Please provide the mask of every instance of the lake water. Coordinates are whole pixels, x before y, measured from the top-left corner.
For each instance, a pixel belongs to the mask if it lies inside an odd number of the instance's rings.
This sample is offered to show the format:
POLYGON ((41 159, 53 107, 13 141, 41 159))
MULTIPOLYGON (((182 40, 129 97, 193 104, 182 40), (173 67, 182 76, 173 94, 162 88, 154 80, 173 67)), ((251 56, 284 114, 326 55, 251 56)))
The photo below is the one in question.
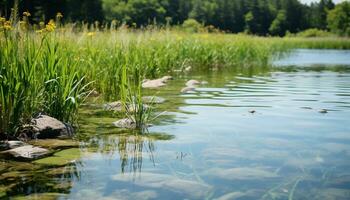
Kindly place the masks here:
POLYGON ((197 72, 178 76, 165 87, 159 90, 151 90, 146 93, 166 98, 166 102, 156 107, 159 112, 166 111, 149 130, 149 133, 142 136, 114 128, 110 123, 117 120, 114 114, 102 111, 95 102, 83 109, 80 121, 81 131, 81 147, 82 157, 68 166, 59 168, 61 173, 52 173, 56 168, 44 170, 29 170, 25 167, 18 173, 22 178, 8 184, 17 184, 14 194, 33 194, 32 198, 41 198, 40 193, 45 193, 46 197, 61 199, 236 199, 259 199, 350 199, 350 51, 306 50, 297 50, 284 60, 275 62, 275 67, 271 68, 258 67, 219 71, 197 72), (200 86, 193 92, 186 94, 179 93, 186 80, 195 79, 208 82, 200 86), (320 113, 323 108, 328 113, 320 113))

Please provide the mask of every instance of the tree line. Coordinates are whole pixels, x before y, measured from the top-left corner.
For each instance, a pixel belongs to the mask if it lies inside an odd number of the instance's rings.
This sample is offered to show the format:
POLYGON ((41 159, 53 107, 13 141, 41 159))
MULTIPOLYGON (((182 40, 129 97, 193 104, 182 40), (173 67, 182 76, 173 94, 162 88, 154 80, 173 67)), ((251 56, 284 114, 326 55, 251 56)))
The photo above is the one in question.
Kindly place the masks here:
POLYGON ((309 5, 301 3, 299 0, 62 0, 58 1, 36 0, 0 0, 0 15, 9 17, 11 9, 17 2, 19 13, 26 11, 32 13, 31 20, 36 22, 54 19, 57 12, 63 13, 65 21, 71 22, 82 21, 89 23, 94 23, 95 21, 106 22, 110 22, 114 20, 119 23, 123 23, 139 27, 143 27, 151 24, 166 25, 180 25, 189 19, 195 20, 206 26, 210 25, 221 30, 234 33, 243 32, 260 35, 283 35, 287 32, 294 33, 311 28, 326 30, 330 28, 338 28, 345 25, 345 29, 338 32, 347 31, 350 33, 350 13, 349 2, 344 2, 341 8, 335 9, 335 5, 332 0, 320 0, 309 5), (330 24, 332 19, 338 21, 330 24), (333 14, 329 15, 332 10, 333 14))

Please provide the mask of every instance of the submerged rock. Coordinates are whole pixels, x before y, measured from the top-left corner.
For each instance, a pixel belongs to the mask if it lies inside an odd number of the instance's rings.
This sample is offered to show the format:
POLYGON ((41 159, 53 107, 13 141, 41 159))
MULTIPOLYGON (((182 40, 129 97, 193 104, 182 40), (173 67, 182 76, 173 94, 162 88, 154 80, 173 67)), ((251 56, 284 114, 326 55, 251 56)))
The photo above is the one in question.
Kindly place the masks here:
POLYGON ((239 191, 228 193, 215 199, 216 200, 228 200, 245 199, 258 199, 260 198, 258 197, 262 195, 264 191, 256 190, 250 190, 243 192, 244 191, 239 191))
POLYGON ((71 137, 73 134, 73 129, 71 125, 62 122, 52 117, 45 115, 41 115, 38 117, 33 119, 30 124, 24 128, 30 130, 31 134, 31 137, 39 139, 47 139, 60 138, 64 138, 71 137))
MULTIPOLYGON (((125 111, 125 109, 123 103, 120 101, 115 101, 117 102, 108 103, 103 106, 104 108, 104 110, 110 111, 121 112, 125 111)), ((137 111, 137 106, 129 104, 128 105, 128 112, 131 112, 132 113, 137 111)), ((149 107, 148 105, 144 104, 143 103, 143 107, 144 109, 148 109, 149 107)))
POLYGON ((126 119, 121 119, 115 122, 113 122, 113 125, 119 128, 131 129, 135 129, 136 127, 136 123, 132 120, 128 118, 124 118, 126 119))
POLYGON ((207 174, 211 176, 216 176, 214 177, 219 178, 227 180, 239 180, 243 181, 250 180, 260 180, 271 179, 279 177, 277 174, 272 171, 266 170, 268 169, 258 168, 251 168, 247 167, 243 168, 244 167, 240 168, 235 168, 227 169, 215 168, 208 170, 207 174))
POLYGON ((165 99, 161 97, 151 96, 144 96, 146 97, 142 97, 143 102, 149 104, 161 104, 165 102, 166 101, 165 99))
POLYGON ((75 148, 79 147, 79 143, 75 141, 71 140, 50 139, 43 139, 45 140, 38 139, 40 140, 35 140, 29 141, 29 144, 40 147, 50 149, 60 149, 75 148))
POLYGON ((70 148, 72 149, 68 149, 60 151, 56 153, 49 157, 40 159, 35 161, 34 162, 34 163, 43 165, 54 166, 63 166, 68 164, 74 162, 81 157, 81 152, 79 148, 70 148))
POLYGON ((157 88, 165 86, 167 81, 172 80, 172 77, 170 76, 165 76, 159 79, 151 80, 147 79, 143 81, 142 86, 144 88, 157 88))
POLYGON ((120 101, 115 101, 117 102, 113 102, 104 104, 103 109, 104 107, 104 110, 112 111, 121 112, 123 109, 123 103, 120 101))
MULTIPOLYGON (((199 182, 195 180, 191 180, 181 179, 175 176, 164 174, 160 174, 147 172, 143 172, 138 180, 133 183, 142 187, 157 188, 168 191, 172 192, 186 195, 190 199, 204 199, 213 187, 203 182, 199 182)), ((130 173, 126 173, 124 174, 120 174, 112 176, 113 181, 127 182, 131 182, 134 178, 134 174, 130 173)))
POLYGON ((19 147, 13 149, 2 152, 2 154, 4 154, 12 157, 16 159, 23 160, 32 160, 40 158, 46 156, 50 153, 49 150, 43 148, 37 147, 35 147, 31 145, 27 145, 19 147))

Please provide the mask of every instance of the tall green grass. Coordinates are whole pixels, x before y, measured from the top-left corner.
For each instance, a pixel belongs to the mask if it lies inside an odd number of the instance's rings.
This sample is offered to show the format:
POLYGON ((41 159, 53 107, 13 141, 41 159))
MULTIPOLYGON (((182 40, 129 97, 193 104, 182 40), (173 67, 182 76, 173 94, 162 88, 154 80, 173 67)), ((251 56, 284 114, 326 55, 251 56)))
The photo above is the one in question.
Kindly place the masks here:
POLYGON ((350 49, 350 39, 342 38, 265 38, 252 36, 215 33, 216 34, 201 33, 193 34, 163 29, 132 30, 125 28, 101 30, 84 28, 77 31, 70 25, 55 27, 52 23, 37 33, 32 26, 27 25, 23 28, 20 24, 12 25, 12 30, 5 29, 3 22, 0 32, 0 135, 15 134, 18 128, 40 112, 50 115, 66 122, 73 122, 79 107, 91 90, 95 90, 107 100, 137 101, 137 98, 128 98, 131 88, 136 97, 142 96, 140 84, 144 78, 154 78, 167 74, 171 75, 175 71, 180 71, 189 66, 194 70, 207 70, 211 68, 238 67, 258 67, 267 66, 274 55, 284 52, 292 48, 327 48, 350 49))

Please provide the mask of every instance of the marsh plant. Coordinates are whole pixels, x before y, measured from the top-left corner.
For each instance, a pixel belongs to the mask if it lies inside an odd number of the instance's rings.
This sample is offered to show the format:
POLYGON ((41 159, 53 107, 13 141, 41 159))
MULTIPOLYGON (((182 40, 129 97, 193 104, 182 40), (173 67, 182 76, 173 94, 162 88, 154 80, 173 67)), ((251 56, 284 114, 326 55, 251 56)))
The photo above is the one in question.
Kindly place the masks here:
POLYGON ((142 81, 144 77, 144 69, 136 66, 127 68, 126 65, 122 66, 121 75, 120 94, 126 117, 134 123, 136 129, 142 133, 146 132, 148 127, 152 121, 156 119, 160 115, 156 115, 152 107, 147 105, 143 103, 142 81), (129 74, 130 76, 126 75, 129 74))
MULTIPOLYGON (((70 55, 68 50, 57 41, 57 36, 49 31, 33 36, 34 33, 18 30, 10 30, 16 27, 3 29, 0 35, 0 133, 1 137, 7 137, 15 135, 20 126, 30 121, 32 117, 39 113, 45 113, 58 119, 67 122, 73 122, 79 106, 84 100, 88 93, 88 86, 90 83, 86 81, 84 76, 77 71, 77 62, 70 55)), ((51 23, 50 30, 55 27, 51 23)))

